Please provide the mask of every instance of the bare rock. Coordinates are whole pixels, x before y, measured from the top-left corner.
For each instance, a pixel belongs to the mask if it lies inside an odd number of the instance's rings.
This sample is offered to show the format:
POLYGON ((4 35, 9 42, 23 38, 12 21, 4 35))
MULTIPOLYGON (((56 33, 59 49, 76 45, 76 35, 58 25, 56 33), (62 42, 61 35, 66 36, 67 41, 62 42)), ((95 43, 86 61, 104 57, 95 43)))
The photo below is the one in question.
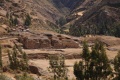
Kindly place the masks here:
POLYGON ((39 76, 43 75, 42 76, 49 74, 41 68, 34 65, 29 65, 30 72, 34 74, 41 75, 39 76))

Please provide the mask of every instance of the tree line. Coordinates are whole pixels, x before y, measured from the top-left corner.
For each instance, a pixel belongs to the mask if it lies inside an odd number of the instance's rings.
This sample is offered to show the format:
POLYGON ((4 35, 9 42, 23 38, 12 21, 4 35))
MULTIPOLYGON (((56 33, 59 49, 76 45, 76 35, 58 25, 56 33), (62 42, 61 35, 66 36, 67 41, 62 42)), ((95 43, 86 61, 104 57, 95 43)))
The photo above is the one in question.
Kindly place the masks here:
MULTIPOLYGON (((116 57, 115 57, 113 61, 110 61, 107 56, 106 53, 106 51, 104 47, 103 43, 102 43, 98 41, 96 41, 94 45, 91 49, 91 51, 89 48, 87 42, 83 42, 83 48, 82 53, 81 57, 82 55, 82 60, 78 61, 80 62, 75 62, 74 67, 73 65, 74 72, 73 72, 76 78, 76 80, 119 80, 120 78, 120 53, 119 51, 116 57)), ((52 80, 69 80, 68 76, 66 76, 68 71, 68 70, 65 64, 65 59, 64 57, 59 55, 60 56, 54 56, 56 55, 52 56, 51 56, 49 60, 50 65, 50 69, 54 75, 54 79, 52 80)))
POLYGON ((73 25, 70 25, 69 34, 75 36, 81 36, 89 34, 94 35, 108 35, 118 37, 120 37, 120 23, 116 22, 118 23, 114 23, 110 25, 106 25, 108 24, 104 22, 100 22, 102 23, 97 25, 94 24, 94 25, 90 23, 87 23, 87 25, 81 25, 77 26, 73 25))
POLYGON ((95 44, 92 48, 91 51, 90 51, 88 46, 86 42, 83 43, 82 59, 81 61, 75 63, 74 66, 74 75, 76 76, 76 80, 119 80, 120 78, 120 53, 119 51, 117 55, 112 62, 109 60, 106 54, 106 53, 103 43, 102 43, 98 41, 97 40, 95 44))
POLYGON ((2 54, 3 56, 2 50, 2 46, 0 46, 0 74, 1 72, 0 76, 0 80, 13 80, 11 78, 3 74, 3 71, 4 73, 7 69, 8 72, 12 72, 16 73, 19 72, 23 72, 23 74, 21 75, 15 74, 15 79, 18 80, 35 80, 35 79, 27 74, 30 72, 28 62, 28 58, 26 53, 22 51, 22 49, 20 47, 16 46, 14 46, 12 50, 8 50, 8 63, 5 67, 3 64, 4 64, 3 62, 3 58, 2 54))

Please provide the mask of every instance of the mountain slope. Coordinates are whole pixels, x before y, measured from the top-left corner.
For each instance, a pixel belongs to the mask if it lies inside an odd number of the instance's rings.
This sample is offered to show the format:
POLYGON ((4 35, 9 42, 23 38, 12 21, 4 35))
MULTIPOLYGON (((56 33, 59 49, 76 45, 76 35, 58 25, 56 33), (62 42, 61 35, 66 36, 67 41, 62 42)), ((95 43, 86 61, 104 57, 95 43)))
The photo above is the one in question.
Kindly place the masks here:
MULTIPOLYGON (((115 1, 111 0, 10 0, 8 1, 4 0, 0 5, 0 11, 1 19, 0 17, 1 23, 2 24, 9 24, 9 21, 7 17, 6 16, 7 13, 11 13, 14 18, 16 18, 17 17, 20 23, 20 24, 24 24, 25 18, 25 17, 28 13, 31 17, 32 19, 32 24, 30 27, 33 29, 48 30, 52 31, 56 31, 60 30, 61 26, 57 23, 56 23, 59 19, 64 18, 67 22, 68 23, 64 25, 64 23, 62 26, 66 27, 70 28, 70 34, 80 36, 80 35, 89 34, 98 34, 113 35, 117 36, 116 35, 119 31, 119 27, 116 27, 120 24, 118 24, 120 21, 120 1, 118 0, 115 1), (69 26, 72 25, 74 26, 69 26)), ((64 21, 63 19, 60 21, 64 21)))
MULTIPOLYGON (((93 3, 92 3, 93 5, 84 11, 84 14, 76 19, 73 27, 74 27, 74 30, 71 28, 70 33, 71 33, 74 35, 78 34, 76 35, 78 36, 86 34, 98 34, 111 35, 120 36, 120 34, 117 33, 120 31, 117 31, 119 27, 116 27, 120 24, 118 24, 120 21, 120 1, 118 0, 115 1, 111 0, 94 0, 96 1, 91 0, 88 1, 87 3, 90 3, 88 2, 90 1, 90 2, 93 1, 93 3), (73 31, 77 29, 78 31, 79 32, 73 31), (72 33, 73 32, 77 32, 76 33, 72 33)), ((83 7, 85 6, 82 5, 78 8, 83 7)), ((79 11, 81 11, 80 9, 79 11)))
MULTIPOLYGON (((0 7, 1 9, 1 15, 2 13, 5 18, 6 16, 6 14, 9 13, 14 17, 17 17, 21 24, 25 23, 24 22, 25 15, 28 14, 30 15, 32 19, 32 23, 31 27, 36 28, 38 28, 48 30, 52 30, 54 28, 58 28, 56 24, 55 25, 56 20, 57 20, 62 17, 66 17, 64 16, 68 13, 69 15, 69 9, 66 7, 60 2, 58 3, 61 3, 60 8, 57 6, 56 8, 56 2, 55 4, 53 0, 12 0, 6 1, 4 0, 0 7)), ((6 17, 5 19, 7 19, 6 17)))

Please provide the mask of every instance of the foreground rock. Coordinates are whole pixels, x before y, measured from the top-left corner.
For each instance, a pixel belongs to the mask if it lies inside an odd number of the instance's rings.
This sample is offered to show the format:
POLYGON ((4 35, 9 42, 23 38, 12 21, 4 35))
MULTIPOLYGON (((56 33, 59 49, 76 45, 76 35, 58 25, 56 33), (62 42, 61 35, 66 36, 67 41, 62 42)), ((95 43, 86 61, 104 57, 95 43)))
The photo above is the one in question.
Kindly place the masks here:
POLYGON ((45 71, 41 68, 33 64, 29 65, 30 72, 34 74, 36 74, 40 76, 43 76, 48 75, 48 72, 45 71))

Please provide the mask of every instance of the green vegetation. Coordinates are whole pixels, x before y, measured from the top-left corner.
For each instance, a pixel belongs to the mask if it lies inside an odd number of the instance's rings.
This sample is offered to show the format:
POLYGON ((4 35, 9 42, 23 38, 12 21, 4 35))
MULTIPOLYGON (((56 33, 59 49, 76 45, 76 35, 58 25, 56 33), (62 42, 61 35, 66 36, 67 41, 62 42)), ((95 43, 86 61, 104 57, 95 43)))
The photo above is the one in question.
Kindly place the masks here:
POLYGON ((28 15, 27 13, 26 18, 24 22, 24 26, 29 27, 31 24, 31 18, 29 14, 28 15))
POLYGON ((0 80, 13 80, 11 78, 6 76, 6 75, 1 74, 0 76, 0 80))
MULTIPOLYGON (((82 59, 82 60, 78 62, 75 62, 74 67, 74 72, 73 72, 76 78, 76 80, 119 80, 120 78, 120 51, 118 54, 115 58, 113 63, 110 62, 106 54, 106 53, 103 43, 102 43, 98 41, 96 41, 94 45, 91 49, 91 52, 89 49, 88 45, 84 40, 83 44, 82 59), (114 67, 111 66, 114 64, 114 67)), ((49 80, 69 80, 67 74, 67 68, 65 66, 65 60, 63 55, 56 55, 58 56, 52 55, 54 56, 50 56, 49 61, 50 64, 49 71, 53 73, 54 75, 54 77, 49 80)))
POLYGON ((67 23, 66 18, 64 17, 62 17, 58 20, 56 20, 56 24, 60 26, 60 27, 67 23))
POLYGON ((84 31, 83 29, 81 30, 82 29, 75 26, 71 25, 70 26, 69 33, 70 35, 79 36, 83 35, 84 31))
POLYGON ((18 19, 15 17, 13 21, 13 24, 14 26, 18 25, 18 19))
POLYGON ((76 77, 77 80, 105 80, 109 79, 112 73, 112 69, 109 63, 108 56, 107 58, 106 54, 103 44, 99 42, 96 42, 94 46, 93 45, 92 50, 90 53, 88 47, 85 41, 83 47, 83 52, 82 54, 83 60, 78 63, 77 61, 74 65, 74 73, 76 77))
POLYGON ((12 27, 18 25, 19 22, 16 16, 15 19, 11 14, 7 12, 6 14, 6 18, 7 17, 9 21, 9 25, 12 27))
POLYGON ((69 34, 75 36, 81 36, 89 34, 94 35, 108 35, 113 36, 120 37, 120 23, 115 23, 108 26, 107 23, 103 22, 100 22, 102 23, 98 25, 94 25, 90 23, 87 23, 87 25, 78 25, 80 26, 71 25, 69 30, 69 34))
POLYGON ((15 76, 16 80, 36 80, 34 78, 30 76, 26 73, 25 73, 21 75, 17 75, 15 76))
POLYGON ((113 79, 115 80, 119 80, 120 78, 120 52, 117 53, 119 54, 115 57, 114 62, 114 69, 116 73, 117 74, 119 74, 113 79))
POLYGON ((1 70, 3 66, 2 57, 2 47, 0 45, 0 68, 1 70))
POLYGON ((13 49, 13 51, 9 51, 8 54, 8 56, 10 64, 10 68, 13 70, 19 70, 24 71, 28 71, 28 60, 27 56, 25 52, 21 52, 22 57, 21 58, 20 60, 18 56, 19 56, 19 53, 17 49, 16 48, 15 46, 13 49))
POLYGON ((120 23, 118 24, 114 24, 115 28, 114 30, 113 28, 114 34, 116 37, 120 37, 120 23))
POLYGON ((49 71, 53 73, 54 75, 54 80, 68 80, 67 74, 68 70, 65 65, 65 59, 63 55, 61 53, 60 55, 54 56, 54 55, 49 57, 49 65, 50 63, 49 71))

